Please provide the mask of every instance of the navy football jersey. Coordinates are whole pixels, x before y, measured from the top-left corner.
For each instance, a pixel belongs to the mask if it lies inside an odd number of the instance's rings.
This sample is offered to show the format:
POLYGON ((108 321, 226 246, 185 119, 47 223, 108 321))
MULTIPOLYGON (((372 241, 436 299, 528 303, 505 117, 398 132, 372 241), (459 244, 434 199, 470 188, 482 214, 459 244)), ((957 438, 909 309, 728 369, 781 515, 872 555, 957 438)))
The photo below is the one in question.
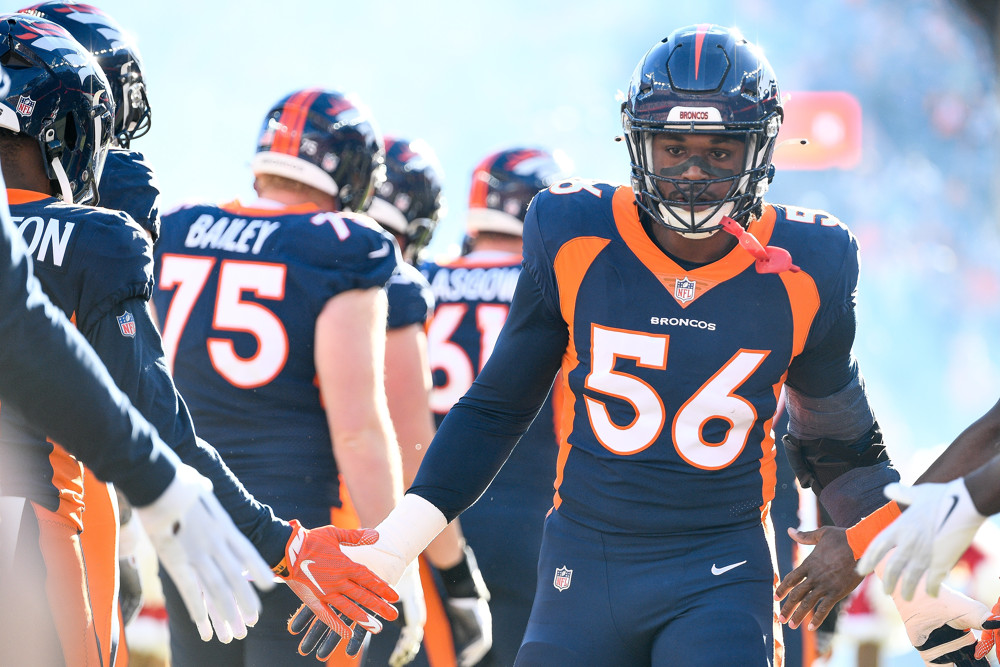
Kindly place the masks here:
MULTIPOLYGON (((18 227, 32 257, 36 274, 50 300, 73 320, 98 352, 102 352, 93 334, 99 323, 118 314, 114 309, 131 298, 148 299, 152 291, 151 252, 141 230, 123 214, 92 208, 70 205, 43 194, 11 189, 8 193, 12 222, 18 227)), ((0 413, 0 436, 9 455, 17 461, 22 474, 6 475, 0 469, 0 483, 5 493, 28 498, 53 511, 58 507, 61 495, 83 492, 72 480, 79 472, 79 464, 46 440, 45 434, 29 426, 17 410, 5 406, 0 413)))
POLYGON ((99 196, 99 203, 101 207, 128 213, 134 221, 150 234, 154 242, 158 239, 160 223, 159 199, 160 191, 158 182, 152 169, 141 152, 117 148, 112 148, 108 152, 98 188, 99 196))
POLYGON ((780 390, 794 357, 822 339, 839 316, 852 307, 858 272, 857 245, 852 235, 838 220, 822 213, 769 205, 748 229, 763 243, 787 248, 801 273, 762 274, 755 271, 754 258, 739 246, 717 261, 691 270, 682 268, 656 246, 640 225, 631 188, 578 182, 552 188, 538 197, 525 225, 525 267, 536 281, 550 310, 562 316, 570 341, 563 357, 564 415, 556 505, 558 510, 601 531, 640 533, 678 533, 712 531, 759 523, 775 491, 775 446, 770 429, 780 390))
POLYGON ((782 385, 807 386, 828 367, 807 360, 832 343, 832 326, 853 310, 858 271, 857 242, 846 227, 828 214, 769 204, 749 229, 761 242, 787 248, 801 273, 758 274, 752 256, 739 245, 715 262, 688 270, 669 258, 647 235, 639 218, 631 188, 572 180, 539 193, 528 212, 524 229, 524 272, 508 320, 491 359, 469 392, 442 423, 412 489, 451 515, 476 498, 519 430, 559 368, 562 383, 555 507, 569 518, 600 531, 639 534, 685 534, 759 525, 775 490, 775 450, 770 427, 782 385), (478 443, 476 464, 464 458, 461 473, 447 462, 469 437, 478 443), (517 313, 522 284, 525 288, 524 315, 517 313))
POLYGON ((280 516, 295 516, 308 526, 329 524, 331 507, 340 507, 338 478, 326 416, 320 401, 314 358, 315 321, 329 299, 347 290, 384 286, 399 263, 396 243, 367 217, 324 212, 311 205, 277 208, 249 208, 237 202, 221 206, 201 205, 182 207, 165 215, 155 253, 157 270, 154 303, 162 325, 165 352, 178 387, 187 400, 200 433, 212 442, 250 491, 271 503, 280 516))
POLYGON ((391 330, 417 324, 425 325, 430 318, 434 308, 434 300, 426 279, 416 268, 407 263, 400 263, 396 271, 390 278, 386 286, 388 305, 387 328, 391 330))

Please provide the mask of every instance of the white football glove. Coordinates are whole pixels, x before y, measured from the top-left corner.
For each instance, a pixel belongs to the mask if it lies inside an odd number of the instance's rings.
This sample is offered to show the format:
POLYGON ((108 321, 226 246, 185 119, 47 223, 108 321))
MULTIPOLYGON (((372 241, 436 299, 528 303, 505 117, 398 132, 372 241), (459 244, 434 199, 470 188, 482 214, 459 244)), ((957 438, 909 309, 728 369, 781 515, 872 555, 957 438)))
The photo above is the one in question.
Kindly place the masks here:
POLYGON ((975 508, 962 478, 946 483, 925 483, 909 487, 899 484, 888 484, 883 491, 887 497, 909 507, 873 540, 858 563, 857 570, 860 574, 870 573, 892 548, 895 552, 885 561, 883 582, 886 592, 892 594, 901 576, 901 595, 906 600, 912 599, 919 581, 926 574, 927 592, 932 596, 937 594, 942 581, 971 543, 976 532, 985 519, 975 508))
POLYGON ((211 481, 189 466, 179 462, 175 478, 160 497, 150 505, 134 508, 154 547, 161 563, 176 586, 203 641, 211 640, 214 631, 220 641, 226 643, 246 636, 248 626, 253 626, 257 621, 261 607, 259 597, 244 572, 263 590, 273 588, 273 573, 251 542, 241 533, 213 494, 211 481))
POLYGON ((419 652, 424 634, 424 626, 427 620, 427 613, 419 571, 419 559, 411 562, 404 571, 399 583, 394 587, 400 597, 401 615, 403 623, 398 640, 389 659, 389 667, 402 667, 410 663, 419 652))
POLYGON ((463 549, 464 570, 457 567, 442 573, 445 587, 448 593, 445 603, 457 652, 458 667, 471 667, 479 663, 492 648, 492 614, 488 603, 490 595, 471 548, 466 544, 463 549), (448 580, 452 576, 460 576, 455 580, 448 580))
POLYGON ((945 585, 941 585, 937 597, 931 597, 920 587, 912 600, 905 600, 896 592, 892 598, 902 618, 911 644, 916 648, 927 667, 986 667, 988 662, 975 658, 976 638, 970 629, 983 630, 983 624, 990 616, 990 611, 985 605, 945 585))

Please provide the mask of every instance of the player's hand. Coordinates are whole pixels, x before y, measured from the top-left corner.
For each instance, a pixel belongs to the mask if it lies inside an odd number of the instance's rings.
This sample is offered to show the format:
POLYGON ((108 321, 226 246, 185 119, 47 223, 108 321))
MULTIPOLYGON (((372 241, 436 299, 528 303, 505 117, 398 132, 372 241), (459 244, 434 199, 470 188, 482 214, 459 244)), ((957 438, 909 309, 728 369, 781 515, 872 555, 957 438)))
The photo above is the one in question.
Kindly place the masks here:
POLYGON ((263 590, 274 586, 270 569, 257 550, 239 531, 212 492, 211 482, 191 467, 180 463, 174 479, 161 496, 149 506, 134 508, 154 547, 161 563, 175 584, 202 639, 209 642, 214 632, 223 644, 246 636, 248 626, 253 626, 259 617, 260 607, 259 597, 244 572, 263 590))
POLYGON ((941 585, 937 597, 931 597, 919 589, 912 600, 904 600, 898 592, 891 595, 903 621, 910 641, 928 667, 987 667, 988 663, 983 657, 986 651, 981 654, 977 653, 976 640, 971 629, 981 630, 989 621, 990 613, 985 605, 947 586, 941 585))
POLYGON ((787 622, 792 629, 796 628, 812 613, 808 629, 815 630, 822 623, 838 601, 847 596, 864 579, 855 572, 855 560, 844 529, 831 526, 824 526, 815 531, 799 531, 789 527, 788 534, 799 544, 816 546, 803 563, 786 575, 777 587, 775 593, 775 600, 785 600, 780 609, 779 622, 787 622))
POLYGON ((356 622, 372 633, 380 632, 382 625, 374 613, 390 620, 397 618, 398 612, 390 603, 399 599, 394 590, 366 567, 353 561, 341 550, 341 546, 372 544, 378 540, 378 533, 373 529, 347 530, 330 525, 311 530, 304 528, 298 521, 292 520, 293 532, 286 546, 286 555, 276 572, 322 623, 342 637, 351 636, 350 622, 356 622))
POLYGON ((457 654, 459 667, 470 667, 479 663, 492 647, 492 616, 488 603, 490 595, 471 548, 466 544, 462 562, 457 566, 441 572, 448 596, 445 601, 446 612, 449 618, 457 654))
POLYGON ((896 548, 884 565, 883 584, 887 593, 892 593, 901 578, 901 594, 906 601, 912 599, 918 583, 926 573, 927 593, 936 595, 942 581, 971 543, 976 532, 986 517, 978 513, 962 478, 945 484, 925 483, 909 487, 899 484, 888 484, 884 490, 885 496, 909 507, 873 540, 858 563, 857 569, 860 574, 869 574, 891 549, 896 548))
POLYGON ((983 623, 983 631, 977 644, 975 650, 975 657, 978 659, 984 658, 995 646, 998 639, 1000 639, 1000 600, 992 608, 991 614, 983 623))
POLYGON ((424 626, 427 620, 427 612, 420 578, 418 560, 414 560, 406 569, 396 588, 400 597, 402 626, 398 640, 389 659, 389 667, 402 667, 413 661, 420 649, 424 634, 424 626))

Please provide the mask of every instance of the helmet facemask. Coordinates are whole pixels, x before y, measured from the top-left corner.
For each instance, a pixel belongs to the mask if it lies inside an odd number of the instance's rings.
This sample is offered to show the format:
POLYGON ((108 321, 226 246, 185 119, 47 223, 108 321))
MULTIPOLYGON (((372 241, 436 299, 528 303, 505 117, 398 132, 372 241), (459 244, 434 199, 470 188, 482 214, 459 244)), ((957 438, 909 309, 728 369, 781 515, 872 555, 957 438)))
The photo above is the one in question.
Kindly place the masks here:
POLYGON ((658 223, 689 238, 705 238, 721 230, 722 217, 729 217, 746 226, 768 188, 773 171, 770 164, 779 125, 778 117, 774 116, 754 128, 725 126, 713 123, 698 125, 694 123, 674 124, 637 121, 626 110, 623 119, 627 132, 626 137, 632 164, 632 183, 639 205, 658 223), (653 158, 654 137, 664 133, 676 134, 727 135, 741 140, 745 150, 742 169, 736 173, 713 172, 712 168, 696 157, 692 158, 708 178, 690 180, 681 177, 689 163, 656 174, 653 158), (710 194, 717 184, 727 184, 728 188, 724 195, 710 194))

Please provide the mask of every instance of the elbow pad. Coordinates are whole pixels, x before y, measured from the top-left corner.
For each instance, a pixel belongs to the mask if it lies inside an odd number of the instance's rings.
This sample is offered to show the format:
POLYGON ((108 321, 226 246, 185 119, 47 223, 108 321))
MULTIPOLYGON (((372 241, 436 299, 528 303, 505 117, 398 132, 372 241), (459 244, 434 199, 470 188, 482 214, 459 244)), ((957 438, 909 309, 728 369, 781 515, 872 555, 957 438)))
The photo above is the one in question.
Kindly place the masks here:
POLYGON ((855 468, 874 466, 889 460, 877 421, 864 436, 852 442, 825 438, 801 440, 789 434, 782 438, 787 459, 802 488, 811 488, 818 496, 824 487, 843 474, 855 468))

